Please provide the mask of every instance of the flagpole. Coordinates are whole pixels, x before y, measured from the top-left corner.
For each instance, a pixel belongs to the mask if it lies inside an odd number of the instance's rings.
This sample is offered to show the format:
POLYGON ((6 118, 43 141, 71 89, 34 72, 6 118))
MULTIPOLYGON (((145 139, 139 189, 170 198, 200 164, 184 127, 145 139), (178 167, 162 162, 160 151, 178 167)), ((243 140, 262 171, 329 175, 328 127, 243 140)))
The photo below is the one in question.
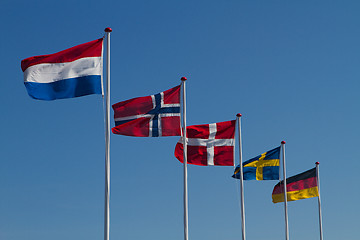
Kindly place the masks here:
POLYGON ((314 163, 316 164, 316 175, 318 191, 318 201, 319 217, 319 222, 320 236, 320 240, 323 240, 323 236, 322 221, 321 203, 320 196, 320 185, 319 168, 319 162, 314 163))
POLYGON ((241 116, 243 116, 239 113, 236 115, 237 119, 238 126, 239 150, 239 163, 240 183, 240 190, 241 208, 242 234, 242 240, 244 240, 246 239, 245 232, 245 216, 244 197, 244 191, 243 178, 242 151, 242 146, 241 127, 241 116))
POLYGON ((287 199, 287 190, 286 177, 286 173, 285 156, 285 141, 283 141, 281 142, 282 154, 283 172, 283 176, 284 192, 284 199, 285 217, 285 228, 286 240, 289 240, 288 222, 288 216, 287 199))
POLYGON ((109 228, 110 218, 109 214, 110 212, 109 208, 110 188, 110 34, 112 31, 112 29, 108 27, 105 30, 107 37, 107 43, 106 66, 106 104, 105 129, 106 127, 105 134, 105 198, 104 221, 104 240, 109 240, 109 228))
POLYGON ((187 144, 186 123, 186 99, 185 84, 187 79, 186 77, 182 77, 181 79, 182 83, 182 113, 183 113, 182 117, 182 121, 183 145, 183 160, 184 166, 183 170, 184 180, 184 196, 183 194, 184 200, 183 198, 184 204, 184 240, 188 240, 188 196, 187 175, 187 144))

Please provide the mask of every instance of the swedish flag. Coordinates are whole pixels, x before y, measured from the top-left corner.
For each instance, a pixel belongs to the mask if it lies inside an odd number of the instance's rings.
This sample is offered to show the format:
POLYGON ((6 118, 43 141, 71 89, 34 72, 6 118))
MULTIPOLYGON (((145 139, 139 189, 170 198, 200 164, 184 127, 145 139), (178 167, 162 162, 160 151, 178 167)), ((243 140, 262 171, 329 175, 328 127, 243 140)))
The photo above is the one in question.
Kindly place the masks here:
MULTIPOLYGON (((280 152, 280 146, 276 148, 264 153, 245 162, 243 162, 243 180, 279 180, 280 152)), ((240 172, 239 174, 240 169, 239 164, 236 168, 232 177, 235 178, 240 179, 240 172)))

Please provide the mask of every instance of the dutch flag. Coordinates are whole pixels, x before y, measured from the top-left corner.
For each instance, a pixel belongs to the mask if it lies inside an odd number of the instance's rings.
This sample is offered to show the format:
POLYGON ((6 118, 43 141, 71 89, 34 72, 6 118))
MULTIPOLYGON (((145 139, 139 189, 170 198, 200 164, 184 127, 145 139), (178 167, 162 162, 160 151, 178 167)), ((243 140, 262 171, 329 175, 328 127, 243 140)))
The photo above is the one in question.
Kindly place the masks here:
POLYGON ((32 98, 42 100, 51 100, 78 97, 93 94, 102 94, 102 78, 103 60, 102 56, 103 48, 103 38, 86 43, 81 44, 54 54, 44 55, 27 58, 21 61, 21 67, 24 74, 24 83, 29 94, 32 98))

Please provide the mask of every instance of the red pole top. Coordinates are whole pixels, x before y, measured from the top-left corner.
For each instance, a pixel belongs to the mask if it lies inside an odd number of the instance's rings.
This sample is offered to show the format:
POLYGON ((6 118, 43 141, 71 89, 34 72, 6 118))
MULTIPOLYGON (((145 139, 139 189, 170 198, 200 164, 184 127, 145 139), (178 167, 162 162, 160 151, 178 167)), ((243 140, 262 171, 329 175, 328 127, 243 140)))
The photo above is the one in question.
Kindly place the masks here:
POLYGON ((181 81, 186 81, 188 79, 185 77, 181 77, 181 81))
POLYGON ((285 144, 287 142, 283 141, 282 140, 281 144, 285 144))
POLYGON ((314 164, 318 165, 321 163, 317 162, 314 164))
POLYGON ((112 32, 112 29, 109 27, 107 27, 107 29, 106 27, 104 31, 107 32, 112 32))
POLYGON ((235 116, 240 117, 243 115, 239 113, 235 116))

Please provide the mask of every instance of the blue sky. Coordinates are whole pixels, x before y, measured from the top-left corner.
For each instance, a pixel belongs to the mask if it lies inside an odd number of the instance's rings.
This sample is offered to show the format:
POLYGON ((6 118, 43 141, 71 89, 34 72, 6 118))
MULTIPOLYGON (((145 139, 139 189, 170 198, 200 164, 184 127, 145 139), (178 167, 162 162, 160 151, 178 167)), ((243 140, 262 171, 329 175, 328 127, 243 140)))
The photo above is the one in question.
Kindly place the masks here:
MULTIPOLYGON (((20 66, 20 60, 32 56, 52 53, 102 37, 106 27, 111 27, 111 103, 157 93, 178 85, 182 76, 187 76, 187 124, 191 125, 233 120, 238 112, 243 114, 242 121, 243 155, 245 160, 278 146, 282 140, 286 141, 287 176, 291 176, 314 167, 316 161, 320 161, 320 168, 324 237, 329 240, 358 239, 357 233, 359 209, 358 170, 360 166, 358 153, 360 115, 359 110, 360 3, 356 1, 197 1, 82 1, 5 1, 0 2, 1 50, 1 105, 0 230, 0 239, 12 240, 103 239, 104 181, 104 123, 101 97, 97 95, 48 102, 33 100, 27 95, 20 66)), ((182 218, 182 166, 175 158, 173 153, 178 137, 158 138, 137 138, 111 135, 111 212, 110 239, 183 239, 182 218)), ((209 167, 189 166, 189 239, 241 239, 238 181, 231 178, 233 169, 229 167, 209 167)), ((246 181, 245 188, 246 230, 248 239, 284 239, 284 226, 283 205, 271 203, 271 194, 275 181, 246 181)), ((318 239, 317 199, 313 198, 289 203, 289 231, 291 240, 318 239)))

